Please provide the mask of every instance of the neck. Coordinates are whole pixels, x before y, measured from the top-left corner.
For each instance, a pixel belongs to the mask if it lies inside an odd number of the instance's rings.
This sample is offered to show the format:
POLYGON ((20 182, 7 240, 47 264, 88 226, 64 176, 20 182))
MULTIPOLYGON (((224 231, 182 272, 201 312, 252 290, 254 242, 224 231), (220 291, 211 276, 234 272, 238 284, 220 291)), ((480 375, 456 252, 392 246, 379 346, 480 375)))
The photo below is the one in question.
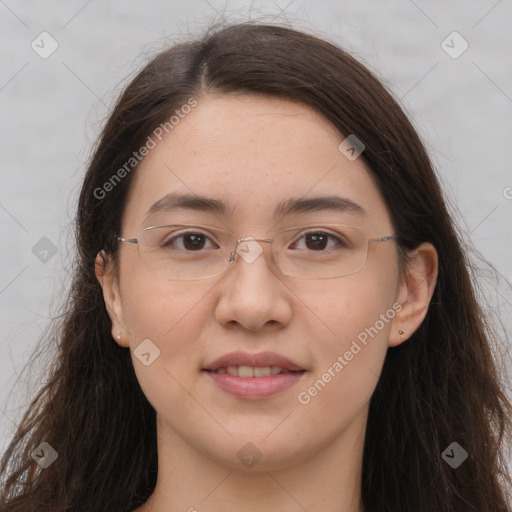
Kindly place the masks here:
POLYGON ((251 468, 240 470, 240 463, 235 459, 232 465, 206 456, 204 452, 197 450, 159 420, 157 429, 158 445, 158 478, 154 492, 145 504, 133 512, 240 512, 259 512, 263 510, 278 510, 282 512, 362 512, 361 491, 362 458, 367 415, 367 409, 340 433, 333 433, 333 441, 315 449, 314 453, 302 455, 302 460, 286 463, 262 464, 263 459, 251 468))

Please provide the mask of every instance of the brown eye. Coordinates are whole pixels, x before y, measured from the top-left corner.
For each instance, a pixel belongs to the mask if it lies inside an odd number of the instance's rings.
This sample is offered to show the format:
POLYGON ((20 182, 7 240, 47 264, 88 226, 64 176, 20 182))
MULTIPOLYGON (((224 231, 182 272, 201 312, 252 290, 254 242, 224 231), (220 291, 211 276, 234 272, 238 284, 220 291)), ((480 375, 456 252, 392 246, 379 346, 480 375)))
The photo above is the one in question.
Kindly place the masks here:
POLYGON ((327 246, 328 240, 328 236, 324 233, 312 233, 305 236, 306 245, 308 249, 315 250, 323 250, 327 246))
POLYGON ((293 243, 292 249, 303 249, 309 251, 317 251, 321 252, 336 247, 342 247, 344 245, 340 239, 334 235, 323 231, 312 231, 303 235, 297 241, 293 243))
POLYGON ((173 249, 194 252, 203 249, 208 242, 212 244, 208 237, 205 234, 196 232, 189 232, 185 233, 182 233, 167 240, 162 243, 162 247, 168 249, 173 249))

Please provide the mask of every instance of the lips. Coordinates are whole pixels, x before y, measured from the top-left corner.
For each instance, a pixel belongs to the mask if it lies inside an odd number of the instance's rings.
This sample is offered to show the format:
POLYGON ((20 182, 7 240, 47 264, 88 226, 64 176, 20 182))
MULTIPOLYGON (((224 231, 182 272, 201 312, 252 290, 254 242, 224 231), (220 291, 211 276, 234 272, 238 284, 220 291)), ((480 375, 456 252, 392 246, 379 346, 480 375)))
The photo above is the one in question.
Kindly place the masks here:
POLYGON ((272 375, 276 375, 284 373, 291 373, 291 370, 285 369, 281 367, 277 366, 269 366, 261 367, 257 366, 253 367, 241 365, 242 366, 229 366, 225 368, 219 368, 213 371, 214 373, 223 374, 228 374, 232 376, 236 376, 244 378, 254 378, 267 377, 272 375))
POLYGON ((289 372, 294 371, 301 371, 305 370, 284 356, 271 352, 262 352, 254 354, 242 351, 238 351, 224 355, 209 364, 205 366, 204 370, 209 371, 217 371, 221 369, 226 369, 230 367, 244 367, 253 368, 276 367, 289 372))
POLYGON ((251 399, 266 398, 285 390, 298 382, 306 372, 306 370, 287 358, 278 354, 270 352, 262 352, 255 354, 239 351, 222 356, 206 366, 203 370, 222 390, 239 398, 251 399))

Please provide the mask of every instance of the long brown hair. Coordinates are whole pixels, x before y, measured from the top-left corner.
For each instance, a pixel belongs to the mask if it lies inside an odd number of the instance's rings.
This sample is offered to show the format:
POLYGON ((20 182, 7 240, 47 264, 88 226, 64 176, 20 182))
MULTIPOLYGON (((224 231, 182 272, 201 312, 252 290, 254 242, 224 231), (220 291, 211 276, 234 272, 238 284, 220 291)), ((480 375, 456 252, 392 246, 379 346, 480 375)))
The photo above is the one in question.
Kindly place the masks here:
POLYGON ((46 383, 31 403, 1 462, 0 510, 4 512, 89 511, 128 512, 145 502, 154 489, 157 475, 156 414, 138 385, 129 352, 111 340, 111 325, 94 271, 95 256, 104 249, 115 258, 122 214, 135 168, 112 186, 104 198, 98 192, 144 143, 156 128, 192 97, 199 101, 204 94, 242 92, 284 98, 310 105, 345 135, 354 134, 365 144, 364 158, 372 170, 392 216, 400 247, 408 252, 423 242, 431 242, 439 252, 439 276, 432 302, 422 325, 407 342, 388 350, 379 382, 371 399, 363 458, 362 496, 366 512, 399 511, 415 512, 452 511, 508 512, 507 499, 512 482, 507 474, 503 448, 510 439, 512 406, 506 399, 493 352, 497 340, 475 296, 471 266, 447 209, 435 172, 419 137, 398 104, 369 70, 340 48, 314 36, 285 27, 244 22, 211 30, 197 40, 175 45, 153 58, 127 87, 115 105, 89 163, 80 196, 76 220, 77 255, 70 294, 61 318, 49 336, 58 351, 46 383), (59 453, 56 462, 41 470, 30 454, 44 441, 59 453), (456 470, 442 458, 443 451, 455 441, 470 455, 456 470))

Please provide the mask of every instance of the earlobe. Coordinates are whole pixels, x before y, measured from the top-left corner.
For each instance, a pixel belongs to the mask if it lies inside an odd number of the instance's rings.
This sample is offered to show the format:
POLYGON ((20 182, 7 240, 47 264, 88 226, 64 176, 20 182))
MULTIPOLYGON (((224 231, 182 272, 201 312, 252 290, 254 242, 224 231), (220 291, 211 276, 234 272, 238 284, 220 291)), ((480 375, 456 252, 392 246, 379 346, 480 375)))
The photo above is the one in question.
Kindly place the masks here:
POLYGON ((409 260, 403 281, 400 285, 397 300, 401 304, 402 308, 393 321, 389 339, 389 346, 396 346, 409 339, 422 323, 426 315, 436 286, 438 273, 438 253, 433 245, 425 242, 409 254, 409 260))
POLYGON ((123 340, 122 333, 125 332, 122 314, 122 306, 118 280, 110 264, 109 258, 102 250, 96 255, 95 266, 95 275, 102 288, 105 306, 112 323, 112 336, 119 345, 125 347, 129 346, 126 339, 123 340))

